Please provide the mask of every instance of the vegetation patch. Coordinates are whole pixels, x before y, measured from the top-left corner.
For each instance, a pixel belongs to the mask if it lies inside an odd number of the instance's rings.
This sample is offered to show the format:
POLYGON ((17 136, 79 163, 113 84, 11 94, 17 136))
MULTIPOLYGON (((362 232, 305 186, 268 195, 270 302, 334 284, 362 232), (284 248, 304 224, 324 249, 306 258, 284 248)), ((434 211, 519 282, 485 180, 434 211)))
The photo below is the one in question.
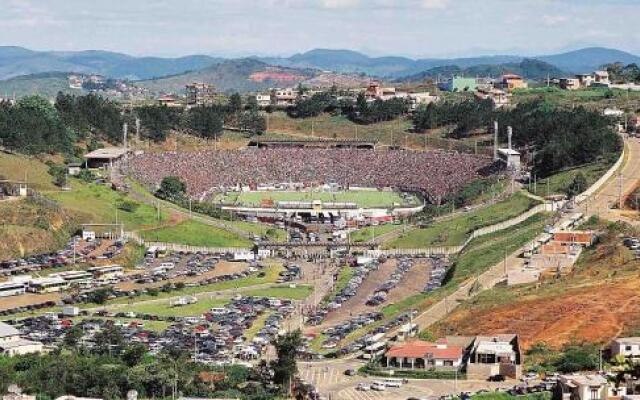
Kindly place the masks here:
POLYGON ((247 247, 251 246, 251 242, 229 231, 194 220, 187 220, 176 225, 146 230, 142 232, 142 236, 145 240, 188 245, 194 246, 213 247, 247 247))
POLYGON ((425 228, 413 229, 397 238, 385 244, 386 248, 422 248, 432 246, 455 246, 463 244, 471 232, 480 228, 496 224, 517 216, 540 203, 522 193, 518 192, 507 199, 486 207, 484 207, 433 223, 425 228))

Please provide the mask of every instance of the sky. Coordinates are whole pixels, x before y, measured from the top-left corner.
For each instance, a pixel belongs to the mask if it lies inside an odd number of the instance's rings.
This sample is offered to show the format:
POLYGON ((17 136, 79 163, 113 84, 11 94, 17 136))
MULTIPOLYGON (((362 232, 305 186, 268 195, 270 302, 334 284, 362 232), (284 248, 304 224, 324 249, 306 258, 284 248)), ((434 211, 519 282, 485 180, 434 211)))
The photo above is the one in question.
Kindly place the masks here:
POLYGON ((285 56, 317 48, 346 49, 361 51, 370 55, 397 55, 413 57, 444 57, 495 54, 541 55, 590 46, 605 46, 640 54, 640 0, 42 0, 0 0, 0 45, 21 46, 36 50, 80 50, 95 49, 122 52, 134 55, 175 56, 191 54, 205 54, 217 56, 285 56))

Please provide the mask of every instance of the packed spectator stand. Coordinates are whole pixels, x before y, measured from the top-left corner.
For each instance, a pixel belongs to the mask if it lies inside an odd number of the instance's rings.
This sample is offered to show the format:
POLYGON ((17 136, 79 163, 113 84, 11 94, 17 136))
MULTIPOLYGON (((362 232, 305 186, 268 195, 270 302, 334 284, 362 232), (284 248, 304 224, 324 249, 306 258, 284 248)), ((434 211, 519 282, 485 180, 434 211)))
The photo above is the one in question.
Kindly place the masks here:
POLYGON ((256 186, 260 184, 301 183, 307 186, 334 183, 346 188, 353 186, 387 188, 420 193, 431 201, 436 203, 448 194, 454 192, 475 179, 491 171, 492 160, 487 157, 454 152, 434 151, 342 149, 280 148, 185 152, 146 153, 134 156, 129 161, 130 172, 138 181, 156 187, 165 176, 179 176, 187 185, 188 194, 195 198, 202 198, 207 194, 215 191, 234 190, 241 186, 256 186))

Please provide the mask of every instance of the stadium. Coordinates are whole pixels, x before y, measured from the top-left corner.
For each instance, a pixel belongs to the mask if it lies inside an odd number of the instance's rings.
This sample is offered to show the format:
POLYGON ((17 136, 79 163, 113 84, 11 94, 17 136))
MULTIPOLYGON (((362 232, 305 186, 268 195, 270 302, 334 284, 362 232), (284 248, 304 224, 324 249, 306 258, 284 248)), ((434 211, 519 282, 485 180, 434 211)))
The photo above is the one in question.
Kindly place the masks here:
POLYGON ((134 155, 129 161, 129 171, 133 178, 150 187, 157 187, 165 176, 177 176, 186 183, 188 196, 199 201, 210 201, 224 209, 249 218, 292 217, 313 220, 337 219, 386 222, 418 212, 422 209, 425 203, 439 204, 448 195, 456 192, 467 184, 492 172, 493 161, 490 157, 440 151, 380 150, 349 148, 278 147, 274 148, 246 148, 241 150, 147 153, 134 155))

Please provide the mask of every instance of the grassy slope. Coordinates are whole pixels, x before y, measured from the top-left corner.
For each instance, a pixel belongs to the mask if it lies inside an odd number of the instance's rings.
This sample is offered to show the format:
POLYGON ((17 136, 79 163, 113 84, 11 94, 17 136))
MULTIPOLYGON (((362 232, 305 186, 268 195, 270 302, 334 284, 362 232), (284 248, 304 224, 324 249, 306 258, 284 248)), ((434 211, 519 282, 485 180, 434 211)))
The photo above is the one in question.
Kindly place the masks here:
POLYGON ((612 165, 604 162, 597 162, 561 171, 544 179, 540 179, 535 187, 531 187, 530 191, 535 194, 541 196, 560 194, 564 194, 571 184, 575 176, 580 172, 582 172, 586 178, 589 186, 596 182, 612 165))
POLYGON ((470 232, 479 228, 495 224, 509 219, 521 214, 536 205, 536 201, 521 193, 517 193, 507 199, 487 207, 472 211, 443 221, 437 222, 424 229, 414 229, 387 243, 384 247, 393 248, 418 248, 430 246, 453 246, 462 244, 470 232))
POLYGON ((393 224, 385 224, 377 226, 370 226, 359 229, 351 233, 351 241, 356 243, 361 242, 367 242, 372 240, 376 237, 390 232, 398 229, 402 229, 402 226, 397 225, 393 224))
MULTIPOLYGON (((86 222, 101 223, 115 223, 116 217, 116 204, 127 197, 103 185, 91 184, 85 184, 75 180, 71 184, 72 190, 67 192, 59 192, 47 194, 48 196, 57 201, 66 208, 77 212, 83 215, 86 222)), ((155 208, 145 204, 139 204, 137 208, 132 212, 126 212, 118 209, 118 221, 124 224, 124 230, 136 230, 142 228, 148 228, 156 226, 158 222, 155 208)), ((166 222, 168 218, 167 213, 161 212, 160 224, 166 222)))
MULTIPOLYGON (((222 220, 218 219, 218 221, 227 225, 236 227, 238 229, 250 233, 256 234, 260 236, 269 236, 272 240, 282 241, 286 240, 287 235, 285 230, 262 224, 236 220, 232 221, 222 220)), ((140 194, 148 197, 157 200, 144 186, 137 182, 129 179, 128 182, 134 190, 135 190, 140 194)), ((165 205, 165 208, 170 207, 168 208, 180 209, 176 205, 163 200, 160 200, 161 205, 165 205)), ((215 218, 207 217, 212 220, 216 220, 215 218)))
MULTIPOLYGON (((199 246, 245 247, 250 245, 250 242, 231 232, 193 220, 186 221, 174 224, 178 221, 171 221, 169 212, 161 210, 159 222, 157 218, 157 212, 155 208, 147 204, 137 203, 138 205, 133 212, 118 210, 118 221, 124 223, 124 230, 142 230, 142 236, 149 240, 178 243, 199 246)), ((103 185, 87 184, 74 180, 72 184, 72 190, 68 192, 61 192, 49 193, 50 197, 62 204, 65 208, 75 211, 82 215, 85 222, 100 223, 114 223, 116 218, 116 204, 128 197, 103 185)), ((250 224, 255 226, 256 231, 267 231, 256 224, 250 224)))
POLYGON ((42 162, 35 158, 31 158, 26 156, 9 154, 0 152, 0 175, 9 180, 24 181, 26 176, 29 186, 38 191, 47 190, 59 190, 52 184, 52 178, 48 173, 48 167, 42 162))
POLYGON ((176 225, 143 231, 142 235, 145 240, 172 243, 177 243, 194 246, 215 247, 247 247, 251 246, 251 242, 236 235, 228 231, 192 220, 187 220, 176 225))

